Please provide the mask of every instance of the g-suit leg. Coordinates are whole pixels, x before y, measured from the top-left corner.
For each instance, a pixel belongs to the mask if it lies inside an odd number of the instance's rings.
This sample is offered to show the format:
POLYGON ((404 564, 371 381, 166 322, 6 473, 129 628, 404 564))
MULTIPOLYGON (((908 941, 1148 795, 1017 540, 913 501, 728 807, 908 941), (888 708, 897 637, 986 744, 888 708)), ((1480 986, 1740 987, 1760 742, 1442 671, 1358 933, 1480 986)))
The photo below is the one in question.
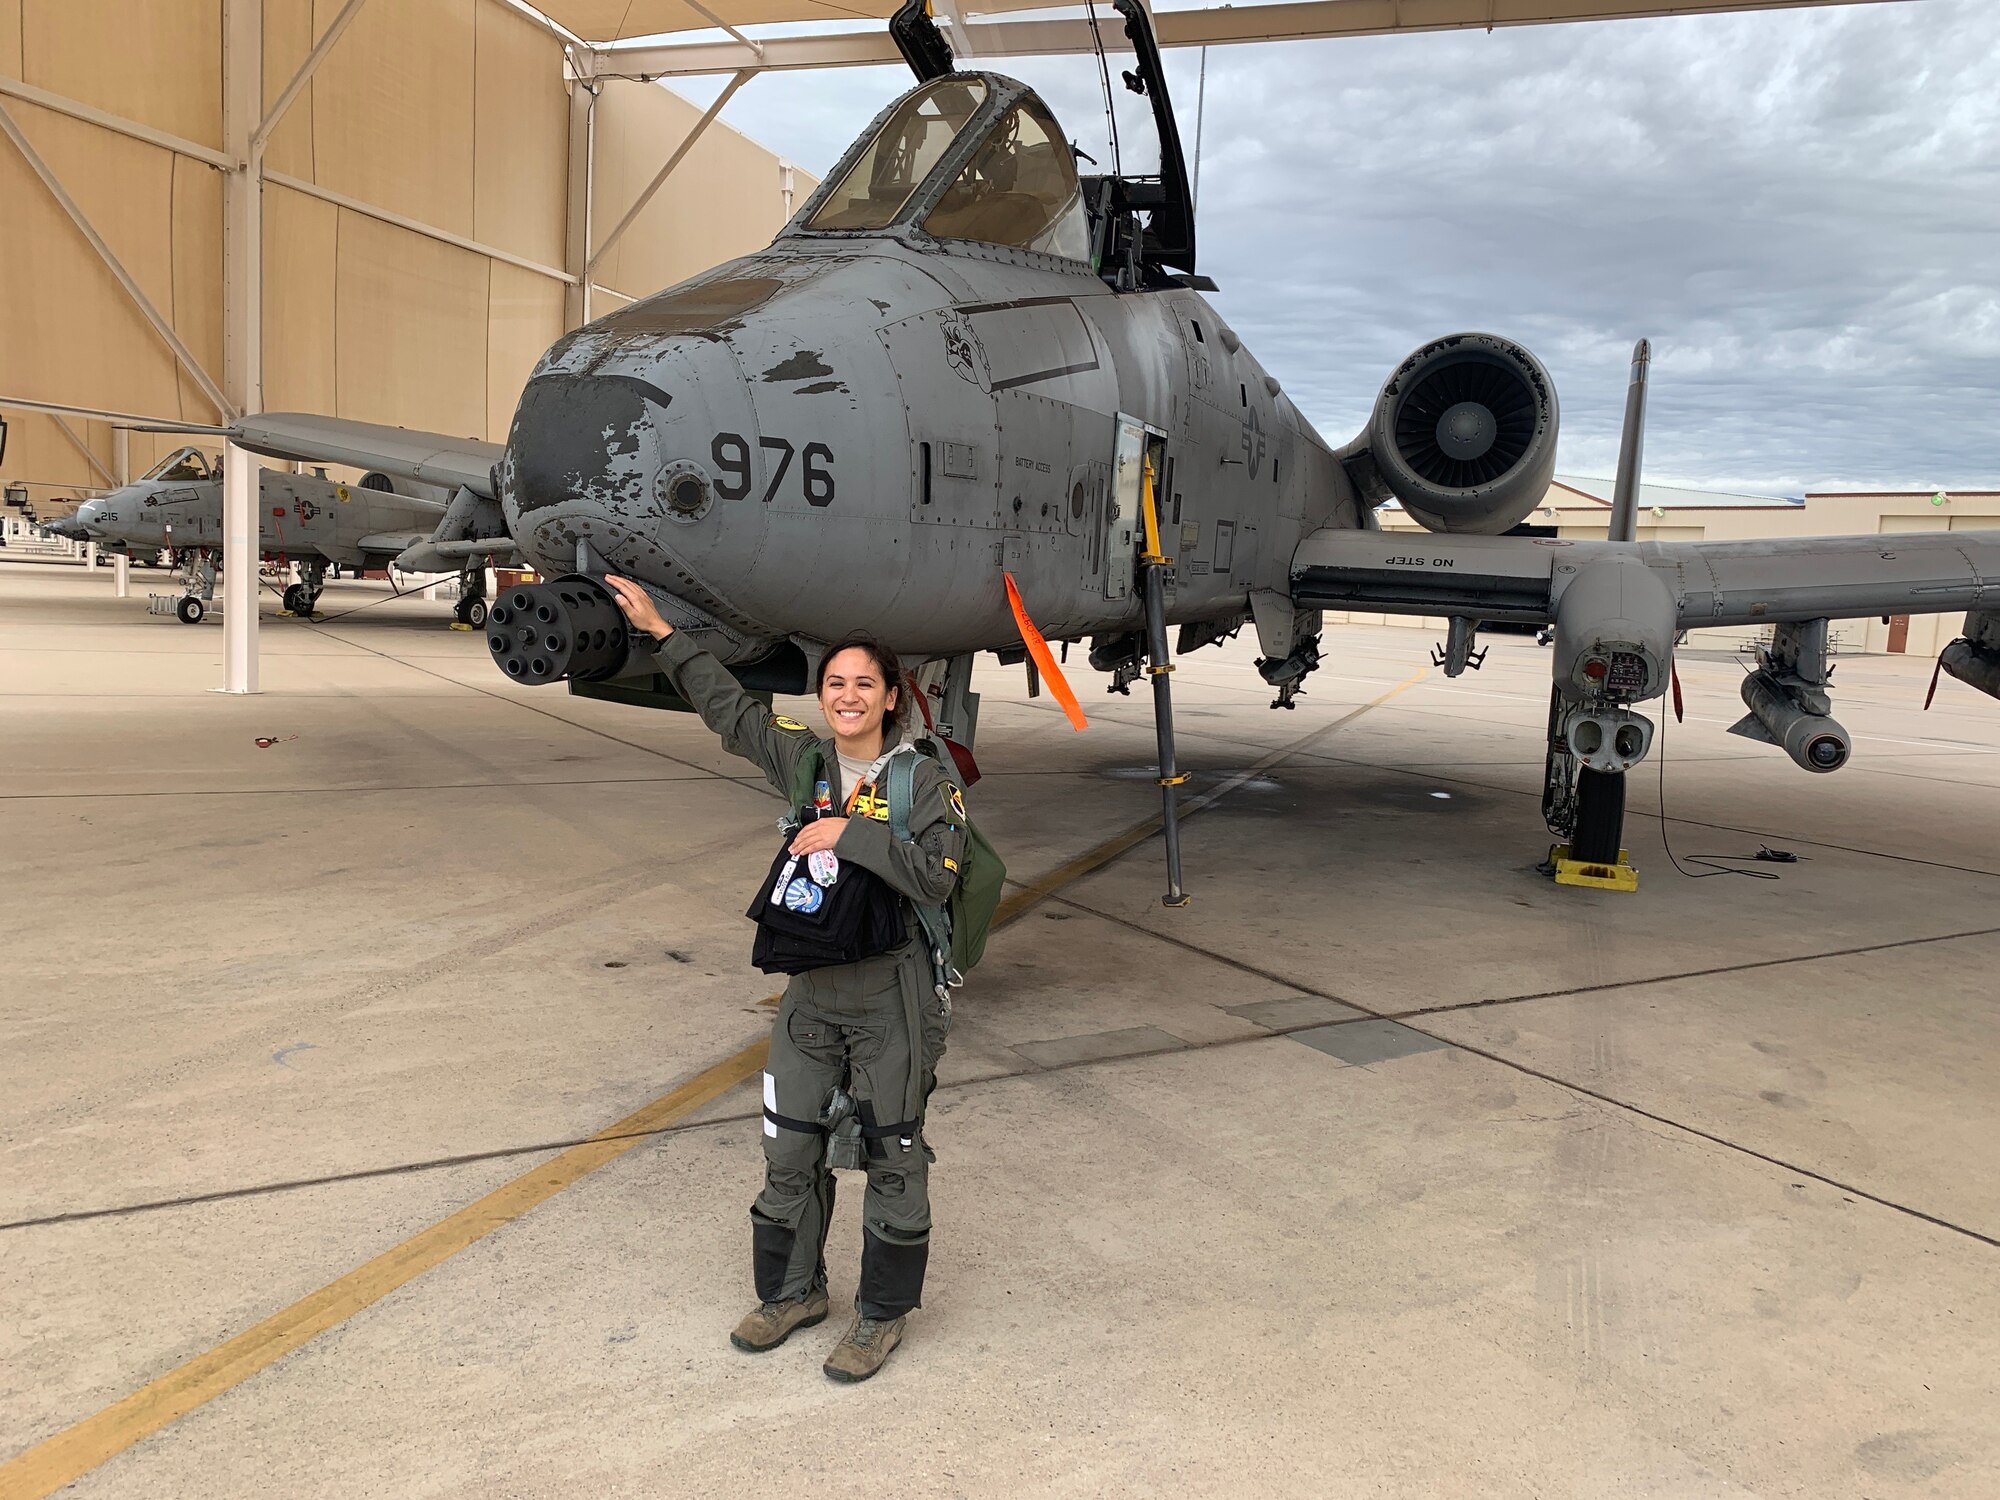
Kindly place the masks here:
POLYGON ((833 1089, 845 1081, 847 1070, 841 1029, 805 1002, 800 992, 806 988, 796 977, 785 992, 774 1024, 763 1085, 763 1142, 767 1164, 765 1184, 752 1207, 754 1277, 760 1302, 790 1301, 826 1287, 824 1245, 834 1206, 835 1183, 826 1161, 826 1136, 817 1120, 833 1089))

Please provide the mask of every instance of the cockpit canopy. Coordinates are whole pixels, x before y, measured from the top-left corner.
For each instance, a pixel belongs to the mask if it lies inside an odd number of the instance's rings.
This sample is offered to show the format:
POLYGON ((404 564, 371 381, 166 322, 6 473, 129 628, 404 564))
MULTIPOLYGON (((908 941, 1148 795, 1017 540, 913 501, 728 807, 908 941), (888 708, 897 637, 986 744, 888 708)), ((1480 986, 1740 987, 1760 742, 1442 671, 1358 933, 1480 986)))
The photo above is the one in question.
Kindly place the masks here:
POLYGON ((149 481, 183 481, 202 482, 211 479, 212 474, 204 454, 192 447, 183 447, 170 455, 140 478, 149 481))
POLYGON ((940 240, 967 240, 1084 261, 1090 258, 1089 228, 1072 152, 1049 112, 1033 92, 1011 81, 982 75, 954 75, 922 85, 897 103, 850 154, 848 167, 817 195, 800 227, 811 232, 879 232, 906 225, 940 240))

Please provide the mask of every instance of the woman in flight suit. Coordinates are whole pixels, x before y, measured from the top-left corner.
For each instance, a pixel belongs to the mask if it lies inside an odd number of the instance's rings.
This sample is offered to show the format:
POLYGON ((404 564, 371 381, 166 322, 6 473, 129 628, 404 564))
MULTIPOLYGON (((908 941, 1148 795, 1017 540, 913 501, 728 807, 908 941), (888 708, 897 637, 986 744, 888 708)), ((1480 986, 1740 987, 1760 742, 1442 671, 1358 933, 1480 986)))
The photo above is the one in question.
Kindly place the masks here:
POLYGON ((625 578, 606 578, 633 629, 658 639, 657 663, 729 751, 754 763, 789 798, 804 757, 817 757, 835 814, 804 823, 788 847, 801 858, 828 851, 878 875, 902 900, 909 941, 885 954, 792 975, 774 1023, 764 1087, 765 1184, 752 1207, 754 1277, 759 1304, 734 1330, 731 1343, 748 1353, 774 1349, 795 1330, 822 1322, 829 1312, 824 1247, 834 1202, 828 1124, 851 1099, 867 1177, 856 1320, 823 1367, 829 1378, 852 1383, 873 1376, 901 1340, 907 1314, 920 1303, 931 1225, 922 1116, 949 1025, 949 1005, 937 995, 930 954, 909 901, 942 904, 957 881, 965 840, 962 794, 932 758, 915 751, 914 786, 907 841, 891 836, 884 767, 900 741, 901 671, 894 655, 874 641, 843 642, 821 660, 816 691, 832 737, 775 714, 747 693, 715 657, 669 627, 645 592, 625 578))

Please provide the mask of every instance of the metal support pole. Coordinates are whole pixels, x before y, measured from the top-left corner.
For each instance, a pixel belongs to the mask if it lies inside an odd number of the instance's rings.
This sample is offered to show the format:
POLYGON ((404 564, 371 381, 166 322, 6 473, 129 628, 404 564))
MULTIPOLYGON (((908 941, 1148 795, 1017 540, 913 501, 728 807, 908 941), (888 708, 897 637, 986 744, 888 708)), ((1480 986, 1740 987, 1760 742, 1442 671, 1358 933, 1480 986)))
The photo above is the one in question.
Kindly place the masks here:
POLYGON ((1173 561, 1162 552, 1152 458, 1149 452, 1144 460, 1141 501, 1146 550, 1140 561, 1144 568, 1144 597, 1150 662, 1147 670, 1152 680, 1162 803, 1162 822, 1169 886, 1162 903, 1169 907, 1187 906, 1190 898, 1183 888, 1177 817, 1179 789, 1188 779, 1177 771, 1170 680, 1173 667, 1169 659, 1165 596, 1165 574, 1173 561))
MULTIPOLYGON (((262 411, 263 142, 257 133, 264 124, 262 0, 223 0, 224 147, 241 165, 227 175, 224 187, 224 302, 225 383, 237 409, 246 415, 262 411)), ((259 691, 257 647, 259 564, 259 467, 252 453, 228 442, 224 448, 223 583, 225 693, 253 694, 259 691)))
POLYGON ((225 682, 221 692, 244 694, 259 692, 257 647, 259 546, 258 541, 258 501, 259 467, 251 452, 232 443, 226 446, 224 458, 224 516, 223 597, 225 644, 225 682))
MULTIPOLYGON (((592 288, 588 269, 592 260, 591 221, 594 209, 594 149, 595 107, 599 85, 580 74, 572 78, 569 104, 566 203, 566 242, 565 267, 576 279, 565 292, 565 328, 573 330, 592 320, 592 288)), ((572 59, 572 73, 576 72, 576 59, 572 59)))
POLYGON ((130 597, 130 560, 127 554, 122 552, 115 555, 113 560, 114 576, 114 596, 121 599, 130 597))
POLYGON ((234 410, 225 415, 252 415, 262 410, 262 238, 263 143, 256 134, 263 120, 262 0, 224 0, 224 145, 240 164, 226 175, 224 186, 224 282, 223 291, 224 383, 234 410))
POLYGON ((130 429, 121 426, 113 428, 113 473, 115 486, 122 487, 132 483, 130 429))

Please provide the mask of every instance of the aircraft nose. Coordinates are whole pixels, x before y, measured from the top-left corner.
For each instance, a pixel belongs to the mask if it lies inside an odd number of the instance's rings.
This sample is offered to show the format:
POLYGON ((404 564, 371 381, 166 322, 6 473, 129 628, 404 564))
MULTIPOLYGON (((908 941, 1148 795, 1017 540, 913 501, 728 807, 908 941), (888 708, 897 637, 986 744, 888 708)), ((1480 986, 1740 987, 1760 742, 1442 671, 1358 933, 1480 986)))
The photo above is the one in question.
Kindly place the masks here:
POLYGON ((532 518, 534 511, 576 500, 590 501, 609 510, 636 513, 645 507, 660 463, 658 426, 669 418, 675 396, 650 380, 635 376, 550 374, 529 383, 518 406, 507 446, 504 499, 518 515, 532 518))
POLYGON ((618 369, 551 370, 530 381, 517 407, 501 472, 501 497, 514 536, 549 567, 574 569, 580 542, 611 567, 648 576, 669 565, 668 550, 689 557, 716 545, 721 523, 718 501, 742 497, 729 472, 717 467, 718 444, 727 457, 754 444, 755 416, 744 374, 726 345, 674 339, 621 350, 618 369))

